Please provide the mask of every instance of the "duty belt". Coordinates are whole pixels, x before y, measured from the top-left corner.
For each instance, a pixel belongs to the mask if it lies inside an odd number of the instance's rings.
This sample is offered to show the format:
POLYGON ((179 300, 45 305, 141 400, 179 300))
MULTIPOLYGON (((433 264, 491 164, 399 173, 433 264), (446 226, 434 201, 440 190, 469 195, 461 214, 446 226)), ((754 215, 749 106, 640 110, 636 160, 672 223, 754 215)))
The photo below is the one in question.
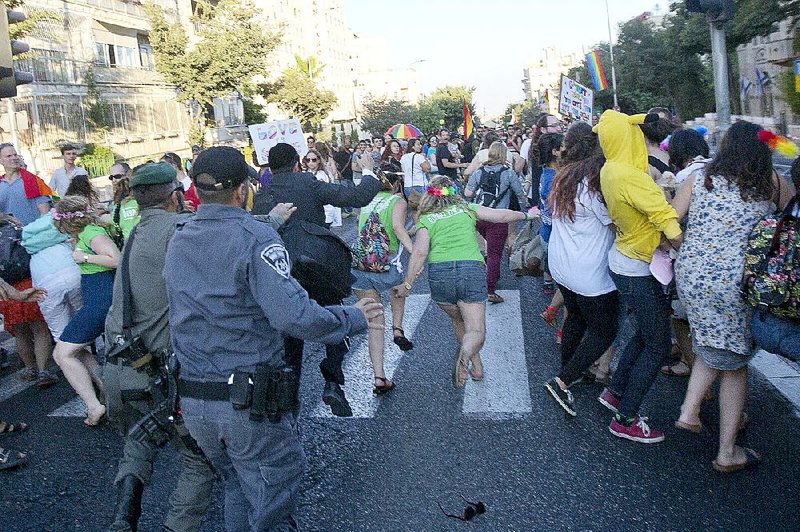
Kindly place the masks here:
POLYGON ((270 421, 277 422, 283 413, 294 412, 299 408, 298 396, 299 380, 291 368, 273 369, 266 365, 259 364, 253 373, 237 371, 232 374, 227 382, 210 382, 179 379, 178 388, 181 397, 212 401, 229 401, 236 410, 250 409, 250 420, 261 421, 266 416, 270 421))

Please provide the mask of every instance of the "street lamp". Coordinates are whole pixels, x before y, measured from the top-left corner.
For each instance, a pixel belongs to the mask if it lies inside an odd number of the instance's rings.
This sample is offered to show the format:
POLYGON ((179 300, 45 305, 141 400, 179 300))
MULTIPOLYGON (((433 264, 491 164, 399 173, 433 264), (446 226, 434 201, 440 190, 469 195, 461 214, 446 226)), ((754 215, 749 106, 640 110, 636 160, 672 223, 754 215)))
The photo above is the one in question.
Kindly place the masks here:
POLYGON ((613 42, 611 26, 610 13, 608 2, 608 0, 605 0, 607 15, 607 21, 609 37, 609 50, 611 62, 612 87, 613 93, 613 97, 614 109, 617 110, 618 108, 617 87, 615 71, 615 65, 613 49, 613 42))

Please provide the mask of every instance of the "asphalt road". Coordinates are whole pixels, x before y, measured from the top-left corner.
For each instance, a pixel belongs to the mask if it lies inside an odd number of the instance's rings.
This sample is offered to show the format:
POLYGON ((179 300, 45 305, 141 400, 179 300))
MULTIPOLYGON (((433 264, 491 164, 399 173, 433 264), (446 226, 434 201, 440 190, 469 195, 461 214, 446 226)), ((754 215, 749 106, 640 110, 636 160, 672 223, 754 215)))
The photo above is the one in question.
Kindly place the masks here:
MULTIPOLYGON (((302 393, 304 412, 301 421, 309 463, 297 517, 304 530, 461 530, 467 525, 443 516, 437 503, 456 513, 464 507, 459 495, 485 502, 488 511, 468 525, 490 530, 799 530, 800 522, 796 508, 800 470, 800 422, 763 381, 751 377, 750 422, 740 441, 764 453, 764 463, 754 471, 723 476, 710 469, 716 450, 718 416, 716 402, 706 404, 702 413, 707 430, 698 437, 673 428, 687 379, 659 377, 642 408, 653 426, 666 430, 666 442, 648 446, 620 440, 608 433, 609 413, 594 399, 602 389, 592 384, 575 387, 578 418, 566 419, 541 386, 558 369, 559 357, 552 330, 537 316, 547 301, 538 279, 516 278, 506 270, 499 284, 510 301, 489 309, 489 341, 483 351, 488 374, 484 383, 469 383, 466 390, 455 390, 449 381, 455 340, 444 313, 428 302, 425 279, 417 282, 406 328, 413 329, 414 351, 387 355, 398 389, 379 399, 372 399, 364 349, 355 344, 348 366, 348 393, 359 417, 348 419, 331 418, 319 404, 323 381, 316 367, 323 354, 318 345, 307 348, 302 393)), ((63 382, 45 391, 28 388, 0 401, 0 419, 23 420, 31 425, 29 432, 0 440, 0 445, 30 451, 30 464, 18 471, 0 473, 0 531, 102 530, 108 525, 114 502, 113 480, 123 440, 110 427, 84 428, 71 388, 63 382)), ((167 448, 159 457, 155 479, 145 492, 145 509, 139 530, 158 531, 180 466, 175 454, 167 448)), ((222 530, 222 493, 218 487, 203 531, 222 530)), ((17 381, 7 369, 0 383, 0 395, 17 381)), ((351 218, 345 232, 353 234, 351 218)))

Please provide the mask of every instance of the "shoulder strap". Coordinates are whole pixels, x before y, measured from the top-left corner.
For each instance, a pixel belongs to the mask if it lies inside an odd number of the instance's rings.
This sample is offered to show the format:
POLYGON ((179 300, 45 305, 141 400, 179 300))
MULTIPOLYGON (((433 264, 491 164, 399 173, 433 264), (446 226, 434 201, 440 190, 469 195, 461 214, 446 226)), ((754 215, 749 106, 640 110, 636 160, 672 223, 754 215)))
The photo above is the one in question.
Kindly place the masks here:
POLYGON ((130 278, 130 270, 129 265, 131 249, 137 232, 138 226, 133 229, 124 247, 123 254, 119 268, 119 273, 121 277, 123 297, 123 333, 127 340, 131 340, 131 330, 133 326, 130 278))
POLYGON ((662 174, 666 172, 671 171, 670 167, 665 163, 656 157, 654 156, 648 156, 648 163, 652 166, 659 170, 662 174))

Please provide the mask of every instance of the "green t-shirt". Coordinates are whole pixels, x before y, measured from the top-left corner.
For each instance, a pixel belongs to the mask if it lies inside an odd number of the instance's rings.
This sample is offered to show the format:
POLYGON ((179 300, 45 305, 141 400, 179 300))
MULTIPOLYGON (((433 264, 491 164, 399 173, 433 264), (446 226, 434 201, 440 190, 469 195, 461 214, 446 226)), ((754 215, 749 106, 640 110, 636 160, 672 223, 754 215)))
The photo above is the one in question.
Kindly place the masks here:
POLYGON ((389 251, 393 253, 397 251, 399 243, 396 235, 394 232, 392 224, 392 213, 394 206, 399 198, 387 191, 381 191, 375 197, 367 206, 361 209, 359 220, 359 232, 365 224, 369 216, 376 208, 380 208, 378 216, 382 224, 385 228, 390 239, 389 247, 389 251))
MULTIPOLYGON (((92 239, 98 236, 109 236, 105 228, 94 224, 90 224, 85 227, 79 235, 75 248, 80 251, 89 255, 97 255, 90 247, 92 239)), ((81 263, 79 266, 82 275, 91 274, 114 270, 114 268, 106 267, 91 263, 81 263)))
POLYGON ((423 228, 428 229, 430 240, 430 251, 428 257, 428 263, 434 263, 456 261, 476 261, 485 262, 477 244, 476 231, 476 214, 479 204, 469 204, 468 206, 454 205, 440 212, 423 214, 419 220, 418 229, 423 228))
POLYGON ((140 215, 137 201, 133 198, 127 198, 121 202, 120 206, 119 221, 118 226, 122 233, 124 240, 127 240, 132 230, 140 222, 140 215))

